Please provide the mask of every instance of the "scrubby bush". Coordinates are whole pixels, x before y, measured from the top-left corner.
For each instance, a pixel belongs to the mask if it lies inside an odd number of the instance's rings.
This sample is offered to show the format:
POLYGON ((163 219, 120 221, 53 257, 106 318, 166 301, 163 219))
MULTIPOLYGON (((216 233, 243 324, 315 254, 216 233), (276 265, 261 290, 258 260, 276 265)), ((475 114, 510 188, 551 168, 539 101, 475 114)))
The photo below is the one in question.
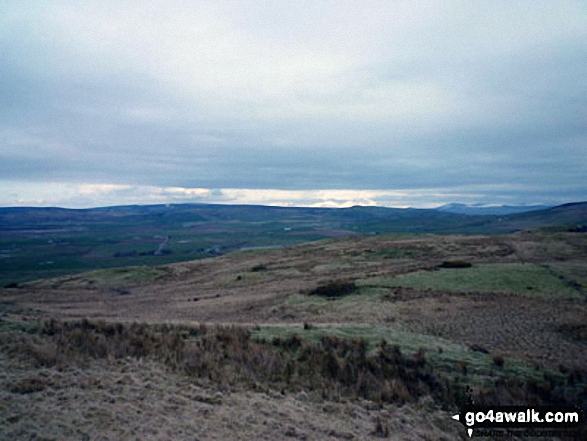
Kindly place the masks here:
POLYGON ((482 353, 486 354, 489 354, 489 350, 488 350, 484 347, 478 344, 474 343, 475 344, 472 344, 468 347, 473 351, 482 353))
POLYGON ((450 260, 442 262, 438 267, 441 268, 467 268, 472 267, 472 263, 463 260, 457 259, 453 259, 455 260, 450 260))
POLYGON ((323 297, 332 298, 336 298, 351 294, 357 289, 355 283, 351 281, 332 281, 325 284, 319 286, 309 292, 309 295, 315 295, 323 297))
POLYGON ((251 272, 258 272, 265 271, 268 269, 266 265, 262 264, 258 264, 251 268, 251 272))
POLYGON ((495 366, 502 368, 504 365, 505 361, 503 356, 499 355, 495 355, 492 359, 495 366))

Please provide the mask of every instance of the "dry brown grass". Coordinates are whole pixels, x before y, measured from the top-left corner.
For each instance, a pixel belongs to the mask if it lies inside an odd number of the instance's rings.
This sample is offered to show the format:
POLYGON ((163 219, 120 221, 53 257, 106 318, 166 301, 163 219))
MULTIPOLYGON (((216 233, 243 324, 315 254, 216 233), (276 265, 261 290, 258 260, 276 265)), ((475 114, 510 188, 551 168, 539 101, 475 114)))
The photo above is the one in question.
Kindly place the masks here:
POLYGON ((373 431, 373 414, 384 427, 394 427, 394 439, 408 439, 416 433, 425 434, 429 439, 462 437, 462 429, 457 425, 444 426, 425 419, 434 414, 441 422, 450 417, 437 402, 421 401, 432 394, 441 400, 448 396, 447 387, 435 377, 422 357, 405 358, 396 347, 382 346, 376 356, 367 356, 365 342, 328 338, 316 345, 293 338, 267 343, 253 341, 248 330, 240 327, 182 326, 152 326, 141 324, 116 324, 93 321, 65 322, 51 320, 39 324, 35 333, 0 333, 0 423, 0 438, 5 439, 150 439, 249 439, 367 439, 373 431))
POLYGON ((132 440, 266 440, 297 439, 334 441, 372 439, 376 416, 391 429, 389 439, 408 441, 415 439, 444 440, 467 439, 461 426, 450 422, 450 415, 427 401, 402 406, 386 405, 375 409, 367 402, 324 402, 310 397, 303 393, 283 395, 279 392, 246 390, 220 393, 206 381, 196 382, 159 364, 148 360, 122 359, 108 363, 104 360, 95 360, 82 369, 73 367, 59 371, 54 368, 36 368, 32 371, 7 358, 0 351, 0 381, 2 385, 32 374, 48 381, 45 389, 27 394, 13 393, 5 387, 0 387, 0 439, 11 440, 132 440))
POLYGON ((459 390, 451 391, 432 371, 423 354, 405 358, 397 346, 389 346, 383 341, 375 355, 368 355, 365 341, 326 336, 317 344, 306 342, 295 336, 264 343, 253 340, 248 329, 235 326, 221 327, 151 326, 140 324, 123 325, 96 321, 64 322, 52 319, 40 324, 36 334, 4 335, 2 340, 7 352, 28 358, 37 367, 53 367, 64 368, 73 364, 82 365, 92 359, 115 360, 129 358, 148 358, 162 363, 175 371, 197 378, 205 378, 215 383, 221 391, 241 387, 259 387, 292 392, 308 391, 329 399, 364 399, 384 403, 408 403, 427 395, 434 396, 442 406, 454 404, 459 390))
MULTIPOLYGON (((381 340, 375 351, 368 351, 368 343, 364 340, 325 335, 316 343, 295 335, 266 341, 253 340, 247 328, 236 326, 205 326, 126 324, 87 320, 67 322, 52 319, 40 323, 34 334, 18 333, 0 334, 0 342, 5 352, 29 361, 36 367, 55 367, 62 369, 73 365, 82 366, 92 360, 148 359, 161 363, 175 371, 194 378, 204 378, 216 384, 220 390, 247 388, 273 389, 293 393, 305 391, 329 400, 364 399, 379 403, 406 404, 430 395, 439 406, 452 407, 464 399, 464 392, 458 381, 437 372, 429 362, 423 348, 409 356, 403 355, 400 347, 381 340)), ((576 377, 577 370, 571 372, 566 368, 550 378, 549 395, 540 394, 533 397, 533 402, 567 400, 557 390, 576 377)), ((25 391, 44 386, 37 379, 29 378, 17 387, 25 391)), ((506 360, 500 355, 493 355, 493 364, 502 369, 506 360)), ((515 387, 523 390, 525 382, 523 378, 515 387)), ((526 387, 525 393, 528 398, 534 389, 526 387)), ((577 397, 576 392, 566 391, 567 395, 577 397)), ((502 376, 499 381, 506 381, 508 377, 502 376)))
MULTIPOLYGON (((220 433, 227 439, 240 439, 243 434, 311 439, 366 438, 372 436, 405 440, 418 433, 432 439, 463 438, 462 428, 449 424, 450 412, 471 398, 458 378, 437 376, 422 350, 408 357, 403 355, 399 347, 382 342, 373 354, 368 353, 365 341, 326 336, 317 343, 309 343, 296 336, 265 342, 252 341, 249 329, 236 326, 184 326, 109 323, 87 320, 66 323, 54 319, 40 323, 35 333, 0 333, 0 362, 5 368, 0 384, 0 420, 6 423, 0 435, 35 437, 28 414, 39 407, 23 396, 33 396, 53 410, 62 403, 58 411, 61 425, 44 422, 54 435, 51 439, 70 439, 107 434, 105 438, 136 435, 152 440, 176 435, 187 439, 191 433, 204 433, 207 439, 217 439, 220 433), (201 423, 215 407, 229 426, 202 430, 176 421, 177 414, 190 414, 194 405, 202 414, 192 416, 201 423), (153 414, 156 409, 166 416, 161 425, 151 433, 143 417, 133 425, 132 412, 153 414), (263 422, 253 416, 260 409, 273 407, 276 414, 267 411, 263 422), (122 432, 114 423, 126 417, 131 432, 122 432), (321 414, 304 421, 301 417, 314 411, 322 406, 321 414), (76 402, 85 409, 83 416, 74 411, 76 402), (170 377, 176 384, 164 393, 170 377), (6 400, 17 401, 17 406, 5 407, 6 400), (345 420, 348 411, 354 424, 352 428, 345 420), (264 428, 268 418, 274 420, 273 427, 264 428), (430 419, 432 415, 443 415, 441 420, 430 419)), ((472 397, 478 403, 523 404, 568 403, 578 399, 564 385, 578 379, 574 371, 562 376, 545 373, 542 378, 529 380, 501 377, 492 386, 477 388, 472 397)))

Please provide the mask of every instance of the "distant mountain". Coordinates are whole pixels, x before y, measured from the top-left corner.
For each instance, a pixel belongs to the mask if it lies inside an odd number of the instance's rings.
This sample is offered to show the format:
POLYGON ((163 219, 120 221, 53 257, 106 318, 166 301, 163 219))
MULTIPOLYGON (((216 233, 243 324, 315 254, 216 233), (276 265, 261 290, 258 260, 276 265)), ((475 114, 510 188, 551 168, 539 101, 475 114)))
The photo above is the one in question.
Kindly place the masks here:
POLYGON ((542 205, 498 205, 476 204, 468 204, 452 203, 436 208, 436 210, 445 212, 469 215, 506 215, 553 208, 552 206, 542 205))

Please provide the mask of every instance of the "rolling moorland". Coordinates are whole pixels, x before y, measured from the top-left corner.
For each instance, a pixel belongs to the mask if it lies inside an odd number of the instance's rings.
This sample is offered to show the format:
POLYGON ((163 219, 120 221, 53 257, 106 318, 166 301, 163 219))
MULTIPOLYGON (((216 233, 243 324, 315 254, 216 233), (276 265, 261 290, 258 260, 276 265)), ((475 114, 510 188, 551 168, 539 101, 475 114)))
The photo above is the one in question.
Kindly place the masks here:
MULTIPOLYGON (((499 234, 555 225, 565 229, 574 229, 587 224, 587 204, 579 203, 528 212, 506 215, 469 215, 447 211, 450 207, 428 210, 373 207, 353 207, 345 209, 272 207, 193 204, 113 207, 78 210, 55 208, 0 208, 0 286, 77 272, 102 268, 143 265, 154 265, 212 257, 238 250, 262 247, 280 247, 327 238, 394 233, 479 234, 499 234)), ((451 207, 461 212, 463 206, 451 207)))
MULTIPOLYGON (((15 208, 2 212, 2 247, 5 288, 0 290, 0 439, 279 439, 334 440, 351 439, 440 440, 469 439, 464 427, 450 418, 463 403, 524 404, 564 403, 587 407, 587 203, 503 216, 470 216, 426 210, 399 210, 356 207, 345 210, 286 209, 212 206, 130 207, 96 210, 27 209, 20 223, 15 208), (55 271, 33 266, 34 259, 59 262, 60 250, 71 250, 55 271), (19 273, 18 265, 4 266, 10 259, 22 259, 24 269, 19 273)), ((585 430, 574 433, 584 440, 585 430)))

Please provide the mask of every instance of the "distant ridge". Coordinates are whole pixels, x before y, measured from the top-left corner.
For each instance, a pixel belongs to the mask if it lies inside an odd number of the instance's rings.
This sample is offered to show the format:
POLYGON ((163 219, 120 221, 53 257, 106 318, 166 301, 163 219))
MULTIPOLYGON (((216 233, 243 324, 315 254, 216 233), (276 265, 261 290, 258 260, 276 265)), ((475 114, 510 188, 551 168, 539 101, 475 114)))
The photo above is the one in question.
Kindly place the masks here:
POLYGON ((196 204, 169 204, 116 206, 81 209, 71 209, 55 207, 0 207, 0 231, 19 230, 25 228, 41 228, 76 225, 86 227, 103 223, 120 225, 135 222, 162 225, 179 225, 185 222, 203 222, 210 223, 236 221, 246 224, 253 222, 302 222, 317 226, 325 224, 351 230, 357 233, 392 233, 399 232, 422 233, 460 233, 469 234, 504 233, 533 228, 572 225, 587 225, 587 202, 572 202, 552 207, 542 205, 522 206, 498 206, 450 204, 434 209, 398 208, 371 206, 355 206, 346 208, 292 207, 254 205, 196 204))
POLYGON ((476 204, 470 204, 450 203, 437 208, 436 210, 458 214, 475 215, 506 215, 541 210, 552 208, 552 206, 544 205, 498 205, 476 204))
POLYGON ((0 209, 0 286, 30 280, 99 268, 144 265, 156 265, 212 257, 240 250, 270 249, 289 246, 322 239, 332 239, 362 235, 401 234, 502 234, 547 228, 551 232, 587 233, 587 202, 575 202, 545 209, 500 215, 461 214, 435 209, 395 208, 364 206, 341 208, 280 207, 253 205, 183 204, 138 205, 81 209, 18 207, 0 209))
POLYGON ((510 227, 515 225, 519 229, 528 229, 559 226, 563 227, 567 226, 572 230, 576 230, 577 226, 583 229, 587 226, 587 201, 582 202, 574 202, 552 207, 548 209, 513 214, 503 218, 503 226, 510 227))

